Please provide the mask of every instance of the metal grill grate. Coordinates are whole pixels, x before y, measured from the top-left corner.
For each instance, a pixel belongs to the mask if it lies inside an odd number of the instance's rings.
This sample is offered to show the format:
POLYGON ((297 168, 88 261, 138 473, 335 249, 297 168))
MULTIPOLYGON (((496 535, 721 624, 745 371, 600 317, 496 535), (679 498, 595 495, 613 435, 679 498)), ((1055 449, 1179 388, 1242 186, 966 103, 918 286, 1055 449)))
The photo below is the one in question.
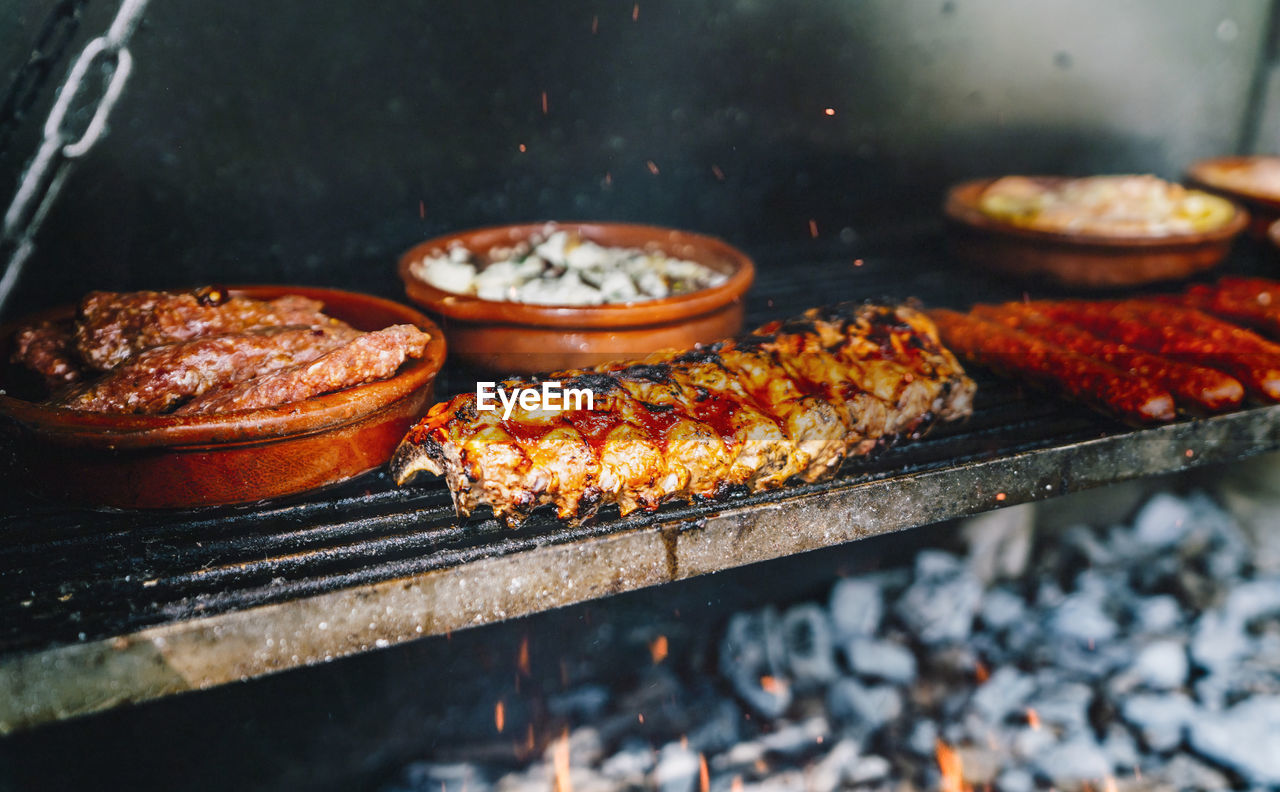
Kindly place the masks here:
MULTIPOLYGON (((981 486, 960 474, 968 468, 1001 461, 1017 476, 1019 454, 1085 447, 1100 439, 1117 441, 1103 450, 1058 457, 1045 455, 1042 468, 1026 465, 1027 486, 1010 494, 1008 504, 1119 478, 1153 474, 1211 459, 1231 459, 1276 447, 1277 410, 1258 406, 1221 422, 1193 421, 1141 433, 1079 407, 1036 396, 978 373, 980 388, 974 416, 965 424, 939 427, 926 438, 848 463, 836 480, 696 505, 673 505, 654 514, 620 519, 615 511, 590 525, 571 529, 539 514, 518 531, 506 531, 490 518, 458 523, 441 481, 422 481, 397 489, 382 471, 325 491, 265 505, 162 514, 85 511, 18 498, 0 516, 0 660, 38 656, 55 648, 134 634, 146 628, 179 624, 204 616, 239 613, 258 606, 288 603, 496 559, 518 559, 549 547, 570 547, 650 529, 667 532, 718 518, 782 508, 811 509, 830 501, 847 510, 864 484, 883 481, 894 497, 928 497, 928 486, 981 486), (1193 459, 1148 461, 1139 453, 1121 470, 1109 467, 1115 448, 1150 446, 1154 438, 1163 443, 1204 444, 1193 459)), ((918 296, 929 304, 963 306, 978 299, 1016 299, 1021 292, 1007 284, 971 273, 956 277, 934 233, 907 233, 859 248, 817 243, 754 252, 762 272, 747 311, 752 324, 791 314, 830 299, 918 296)), ((935 520, 994 505, 989 498, 934 505, 924 516, 935 520)), ((1252 272, 1261 266, 1264 253, 1250 248, 1237 253, 1232 269, 1252 272)), ((771 557, 745 551, 683 576, 771 557)), ((466 372, 448 371, 441 384, 444 393, 472 387, 466 372)), ((909 516, 865 529, 860 535, 912 524, 909 516)), ((584 598, 655 582, 614 582, 611 589, 573 596, 584 598)), ((857 537, 841 532, 825 544, 857 537)))

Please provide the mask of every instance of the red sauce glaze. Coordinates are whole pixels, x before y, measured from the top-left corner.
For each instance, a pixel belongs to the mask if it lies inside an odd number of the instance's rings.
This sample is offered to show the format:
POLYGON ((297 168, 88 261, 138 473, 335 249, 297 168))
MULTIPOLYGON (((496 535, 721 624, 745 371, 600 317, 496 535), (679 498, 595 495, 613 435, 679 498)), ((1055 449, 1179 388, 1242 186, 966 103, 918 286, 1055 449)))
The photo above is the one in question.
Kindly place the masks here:
POLYGON ((681 416, 676 410, 650 410, 642 403, 635 413, 636 418, 652 441, 661 448, 665 449, 667 444, 669 432, 672 426, 678 422, 681 416))
POLYGON ((728 439, 734 437, 735 431, 732 418, 740 406, 736 401, 713 393, 694 403, 694 414, 697 419, 709 425, 720 437, 728 439))
POLYGON ((564 413, 564 420, 572 426, 586 441, 596 454, 600 454, 610 432, 621 422, 617 415, 611 411, 578 410, 564 413))
POLYGON ((558 423, 530 424, 505 419, 500 422, 500 426, 520 444, 530 444, 535 443, 559 425, 558 423))

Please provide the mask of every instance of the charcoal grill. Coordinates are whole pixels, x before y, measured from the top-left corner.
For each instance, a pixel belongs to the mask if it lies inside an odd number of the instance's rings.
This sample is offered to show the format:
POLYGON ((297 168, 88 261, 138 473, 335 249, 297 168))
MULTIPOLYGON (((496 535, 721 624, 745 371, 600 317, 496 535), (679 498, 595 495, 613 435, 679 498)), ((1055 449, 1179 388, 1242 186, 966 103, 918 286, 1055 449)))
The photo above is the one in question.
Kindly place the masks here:
MULTIPOLYGON (((849 462, 834 480, 618 518, 616 510, 583 527, 567 527, 540 513, 515 532, 483 517, 458 521, 441 480, 420 480, 398 489, 383 472, 289 501, 179 513, 115 513, 66 508, 17 496, 5 502, 0 524, 0 733, 136 702, 240 680, 403 642, 951 518, 1138 477, 1158 475, 1280 449, 1280 406, 1255 406, 1227 415, 1141 430, 975 372, 980 388, 973 417, 963 424, 937 427, 927 438, 849 462)), ((1017 299, 1019 287, 956 269, 937 226, 902 227, 858 243, 812 241, 752 250, 762 273, 748 306, 749 324, 790 315, 831 297, 916 296, 933 305, 965 306, 976 300, 1017 299)), ((1263 270, 1268 252, 1243 242, 1228 268, 1244 273, 1263 270)), ((444 391, 472 388, 468 372, 445 368, 444 391)))

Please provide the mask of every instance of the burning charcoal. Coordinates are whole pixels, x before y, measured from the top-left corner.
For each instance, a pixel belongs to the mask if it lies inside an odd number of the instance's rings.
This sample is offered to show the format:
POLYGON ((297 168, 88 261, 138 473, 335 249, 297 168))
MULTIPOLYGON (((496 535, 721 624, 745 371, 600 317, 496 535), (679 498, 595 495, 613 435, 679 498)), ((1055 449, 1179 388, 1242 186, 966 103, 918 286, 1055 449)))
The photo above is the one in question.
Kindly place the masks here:
POLYGON ((846 783, 852 783, 858 768, 858 762, 861 748, 857 742, 851 739, 842 739, 834 745, 826 755, 813 764, 806 778, 807 782, 804 789, 814 792, 834 792, 846 783))
POLYGON ((995 630, 1003 630, 1020 622, 1025 618, 1026 610, 1026 604, 1023 598, 1003 588, 994 588, 987 591, 984 595, 980 611, 980 615, 984 626, 988 629, 995 630))
POLYGON ((1000 773, 996 780, 996 787, 1002 792, 1033 792, 1035 784, 1032 774, 1021 768, 1010 768, 1000 773))
POLYGON ((440 764, 425 762, 416 762, 405 768, 399 783, 385 789, 384 792, 461 792, 465 790, 472 792, 487 792, 490 788, 488 781, 477 766, 463 763, 453 764, 440 764))
POLYGON ((858 759, 848 778, 850 784, 865 784, 874 782, 887 777, 891 769, 891 763, 883 757, 869 754, 858 759))
POLYGON ((844 652, 854 673, 863 677, 877 678, 896 684, 908 684, 915 679, 917 671, 916 659, 910 650, 894 642, 869 638, 854 638, 845 644, 844 652))
POLYGON ((916 723, 907 739, 907 747, 917 755, 929 757, 934 756, 938 739, 938 730, 936 725, 932 720, 920 719, 916 723))
MULTIPOLYGON (((1040 723, 1056 727, 1059 732, 1067 735, 1086 731, 1088 727, 1088 709, 1093 699, 1094 693, 1087 685, 1072 682, 1054 684, 1039 693, 1026 704, 1040 723)), ((1060 675, 1055 672, 1053 676, 1057 679, 1060 675)))
POLYGON ((884 609, 883 593, 880 585, 872 580, 863 578, 848 578, 838 582, 834 587, 830 596, 829 609, 835 642, 841 643, 853 637, 874 635, 879 628, 884 609))
POLYGON ((962 521, 959 531, 969 544, 968 563, 970 571, 987 586, 999 579, 1016 579, 1024 575, 1030 555, 1036 505, 1029 503, 982 514, 962 521))
POLYGON ((660 751, 653 773, 653 780, 660 792, 693 792, 698 782, 700 763, 696 753, 676 742, 666 744, 660 751))
POLYGON ((1280 786, 1280 696, 1254 696, 1223 712, 1202 712, 1190 722, 1188 730, 1189 743, 1194 751, 1213 762, 1237 773, 1251 783, 1262 786, 1280 786))
POLYGON ((1195 705, 1182 693, 1164 695, 1144 694, 1130 696, 1121 706, 1122 715, 1139 733, 1143 741, 1150 749, 1160 752, 1171 751, 1180 744, 1187 724, 1197 717, 1195 705))
POLYGON ((754 614, 739 613, 732 616, 720 650, 720 671, 729 680, 738 694, 752 709, 768 718, 777 718, 786 711, 792 700, 791 687, 781 675, 784 647, 776 613, 770 608, 754 614))
POLYGON ((1112 723, 1108 729, 1102 744, 1103 749, 1110 759, 1114 768, 1119 771, 1131 770, 1139 765, 1141 760, 1136 742, 1130 732, 1122 724, 1112 723))
POLYGON ((1161 690, 1169 690, 1181 687, 1186 682, 1189 666, 1185 647, 1181 643, 1171 640, 1162 640, 1148 645, 1139 652, 1130 670, 1143 683, 1152 689, 1161 690))
POLYGON ((1033 760, 1035 768, 1040 774, 1056 785, 1066 782, 1098 781, 1111 774, 1112 766, 1107 756, 1090 735, 1081 733, 1050 747, 1033 760))
POLYGON ((825 610, 815 604, 806 604, 793 607, 787 611, 782 620, 781 631, 785 645, 787 669, 798 690, 807 690, 824 685, 837 677, 831 631, 825 610))
POLYGON ((1041 727, 1026 727, 1017 731, 1012 740, 1013 755, 1025 760, 1031 760, 1041 756, 1052 747, 1057 744, 1057 739, 1052 731, 1041 727))
POLYGON ((1175 629, 1181 623, 1182 615, 1181 609, 1177 601, 1173 596, 1166 594, 1143 598, 1136 607, 1134 614, 1136 625, 1141 631, 1148 633, 1162 633, 1175 629))
POLYGON ((934 550, 926 550, 919 553, 916 563, 916 580, 903 594, 896 604, 895 612, 924 644, 932 645, 964 641, 970 634, 975 614, 982 598, 982 587, 978 579, 965 569, 959 560, 947 553, 934 550))
POLYGON ((1177 754, 1160 770, 1158 777, 1166 782, 1169 788, 1183 790, 1227 790, 1233 786, 1223 774, 1185 754, 1177 754))
POLYGON ((887 685, 867 687, 852 679, 845 678, 839 680, 828 689, 826 703, 831 716, 848 725, 869 731, 874 731, 898 717, 903 709, 902 697, 894 687, 887 685))
POLYGON ((722 700, 714 706, 714 710, 710 717, 699 726, 689 732, 688 739, 691 746, 697 750, 706 753, 714 753, 728 749, 741 739, 742 711, 730 700, 722 700))
POLYGON ((1134 521, 1134 537, 1145 546, 1155 549, 1163 549, 1178 544, 1194 526, 1191 507, 1185 500, 1170 494, 1160 493, 1151 498, 1139 512, 1134 521))
POLYGON ((761 737, 758 741, 767 753, 781 755, 787 757, 796 757, 809 753, 830 735, 831 727, 826 718, 818 716, 808 719, 801 723, 783 724, 774 732, 761 737))
POLYGON ((1001 724, 1013 711, 1021 711, 1025 702, 1035 689, 1035 684, 1032 679, 1011 666, 1002 666, 994 671, 986 681, 979 687, 970 700, 970 707, 991 725, 1001 724))
POLYGON ((1067 597, 1054 611, 1050 617, 1050 627, 1058 636, 1070 639, 1082 644, 1095 644, 1107 641, 1114 637, 1117 631, 1116 623, 1104 612, 1101 602, 1094 596, 1086 594, 1074 594, 1067 597))
POLYGON ((648 743, 637 739, 627 741, 617 753, 604 761, 601 770, 605 776, 616 781, 621 785, 632 787, 642 786, 645 778, 656 762, 656 753, 648 743))

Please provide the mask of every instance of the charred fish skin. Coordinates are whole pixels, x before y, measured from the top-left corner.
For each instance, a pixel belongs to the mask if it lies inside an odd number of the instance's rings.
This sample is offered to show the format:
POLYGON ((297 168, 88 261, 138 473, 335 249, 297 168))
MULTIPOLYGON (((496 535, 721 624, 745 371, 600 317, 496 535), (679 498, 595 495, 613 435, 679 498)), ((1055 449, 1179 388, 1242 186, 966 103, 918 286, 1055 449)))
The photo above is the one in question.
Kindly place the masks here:
MULTIPOLYGON (((975 387, 953 354, 942 345, 935 325, 912 304, 852 303, 811 310, 792 320, 772 322, 743 337, 693 349, 658 352, 637 362, 606 364, 593 369, 558 372, 545 378, 592 392, 593 410, 527 410, 516 406, 506 418, 498 411, 477 409, 475 394, 464 394, 436 406, 406 436, 390 464, 397 483, 405 484, 421 471, 445 477, 460 517, 486 505, 508 526, 518 526, 535 508, 550 505, 560 519, 574 524, 593 517, 603 505, 616 504, 622 514, 659 508, 665 502, 713 497, 730 490, 758 491, 780 487, 793 478, 811 482, 833 476, 847 457, 867 454, 902 437, 918 437, 935 421, 960 419, 971 413, 975 387)), ((503 387, 537 387, 543 380, 509 380, 503 387)))

